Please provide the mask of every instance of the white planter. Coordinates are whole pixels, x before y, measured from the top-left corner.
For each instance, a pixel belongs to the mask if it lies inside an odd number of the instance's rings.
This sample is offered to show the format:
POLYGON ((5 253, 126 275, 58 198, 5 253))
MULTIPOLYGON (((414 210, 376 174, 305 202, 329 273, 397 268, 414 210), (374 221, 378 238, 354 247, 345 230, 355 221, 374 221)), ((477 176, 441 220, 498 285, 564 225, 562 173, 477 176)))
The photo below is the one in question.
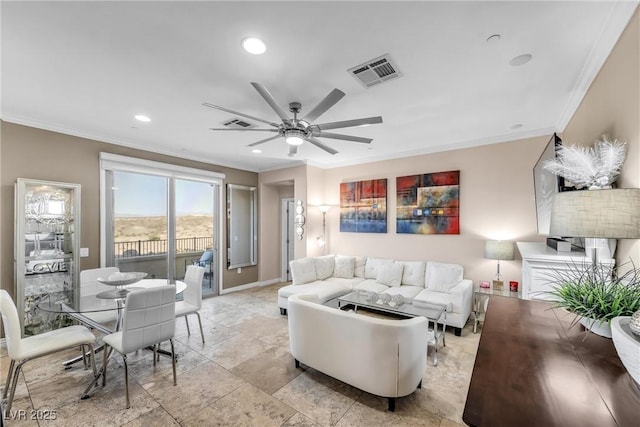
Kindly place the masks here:
POLYGON ((612 339, 619 357, 629 374, 640 388, 640 337, 632 333, 629 326, 630 320, 629 316, 616 317, 611 321, 612 339))
POLYGON ((579 321, 584 327, 597 335, 604 336, 602 337, 612 338, 611 327, 608 321, 601 322, 598 320, 582 317, 581 317, 579 321))

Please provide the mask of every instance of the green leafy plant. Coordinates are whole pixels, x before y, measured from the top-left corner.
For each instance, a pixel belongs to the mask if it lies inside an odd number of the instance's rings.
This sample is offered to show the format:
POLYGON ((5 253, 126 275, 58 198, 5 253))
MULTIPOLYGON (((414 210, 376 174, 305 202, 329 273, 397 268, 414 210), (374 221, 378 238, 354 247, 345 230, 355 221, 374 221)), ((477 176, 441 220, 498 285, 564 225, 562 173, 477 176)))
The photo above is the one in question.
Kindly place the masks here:
POLYGON ((616 268, 603 265, 592 266, 591 264, 582 266, 571 264, 567 270, 554 270, 551 274, 551 282, 554 290, 549 293, 555 301, 555 306, 563 308, 575 314, 586 318, 609 323, 612 318, 619 316, 630 316, 640 309, 640 271, 633 265, 622 274, 617 274, 622 270, 622 266, 616 268))

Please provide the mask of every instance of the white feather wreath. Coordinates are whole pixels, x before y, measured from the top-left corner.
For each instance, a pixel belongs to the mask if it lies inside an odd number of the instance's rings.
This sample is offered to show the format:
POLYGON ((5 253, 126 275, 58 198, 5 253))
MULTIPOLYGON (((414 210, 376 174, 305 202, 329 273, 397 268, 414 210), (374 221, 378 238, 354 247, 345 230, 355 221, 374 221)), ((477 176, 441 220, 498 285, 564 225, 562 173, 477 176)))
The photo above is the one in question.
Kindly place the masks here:
POLYGON ((606 188, 611 187, 618 177, 626 155, 626 144, 617 140, 611 141, 604 135, 601 140, 595 142, 595 147, 573 146, 562 147, 558 150, 556 158, 544 162, 543 167, 550 172, 564 178, 572 183, 578 188, 606 188))

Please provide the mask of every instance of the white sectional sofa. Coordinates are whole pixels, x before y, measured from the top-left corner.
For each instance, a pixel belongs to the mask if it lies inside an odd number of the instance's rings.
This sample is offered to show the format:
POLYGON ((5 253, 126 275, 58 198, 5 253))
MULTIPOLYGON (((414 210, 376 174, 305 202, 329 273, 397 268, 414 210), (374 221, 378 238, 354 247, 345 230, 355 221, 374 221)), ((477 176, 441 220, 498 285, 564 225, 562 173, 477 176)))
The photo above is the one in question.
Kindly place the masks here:
POLYGON ((297 367, 302 363, 339 380, 372 394, 388 398, 388 410, 393 411, 395 407, 395 398, 406 396, 414 392, 416 388, 420 388, 426 368, 427 328, 428 319, 421 317, 400 320, 382 319, 358 315, 353 312, 338 310, 322 305, 315 294, 292 295, 289 301, 289 325, 290 349, 297 367))
POLYGON ((392 294, 400 294, 407 299, 411 299, 414 305, 433 303, 445 305, 447 312, 446 319, 447 325, 455 328, 456 335, 460 335, 471 313, 473 285, 471 280, 463 278, 463 266, 455 264, 419 261, 396 261, 392 259, 358 256, 327 255, 319 257, 308 257, 290 261, 292 284, 280 288, 278 292, 278 303, 282 315, 287 314, 289 296, 313 292, 322 303, 357 290, 392 294))

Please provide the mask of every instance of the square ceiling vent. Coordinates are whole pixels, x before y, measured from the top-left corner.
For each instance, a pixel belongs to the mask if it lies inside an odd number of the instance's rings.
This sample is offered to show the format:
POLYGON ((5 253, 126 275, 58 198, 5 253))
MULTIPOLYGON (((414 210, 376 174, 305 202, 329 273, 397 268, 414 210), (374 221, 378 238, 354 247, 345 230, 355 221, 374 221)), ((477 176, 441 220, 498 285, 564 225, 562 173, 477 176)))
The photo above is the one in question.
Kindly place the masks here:
POLYGON ((370 87, 384 82, 402 76, 396 65, 393 62, 388 54, 384 55, 346 70, 365 87, 370 87))
POLYGON ((247 129, 256 127, 257 125, 254 124, 242 119, 237 118, 233 118, 222 122, 223 126, 234 129, 247 129))

